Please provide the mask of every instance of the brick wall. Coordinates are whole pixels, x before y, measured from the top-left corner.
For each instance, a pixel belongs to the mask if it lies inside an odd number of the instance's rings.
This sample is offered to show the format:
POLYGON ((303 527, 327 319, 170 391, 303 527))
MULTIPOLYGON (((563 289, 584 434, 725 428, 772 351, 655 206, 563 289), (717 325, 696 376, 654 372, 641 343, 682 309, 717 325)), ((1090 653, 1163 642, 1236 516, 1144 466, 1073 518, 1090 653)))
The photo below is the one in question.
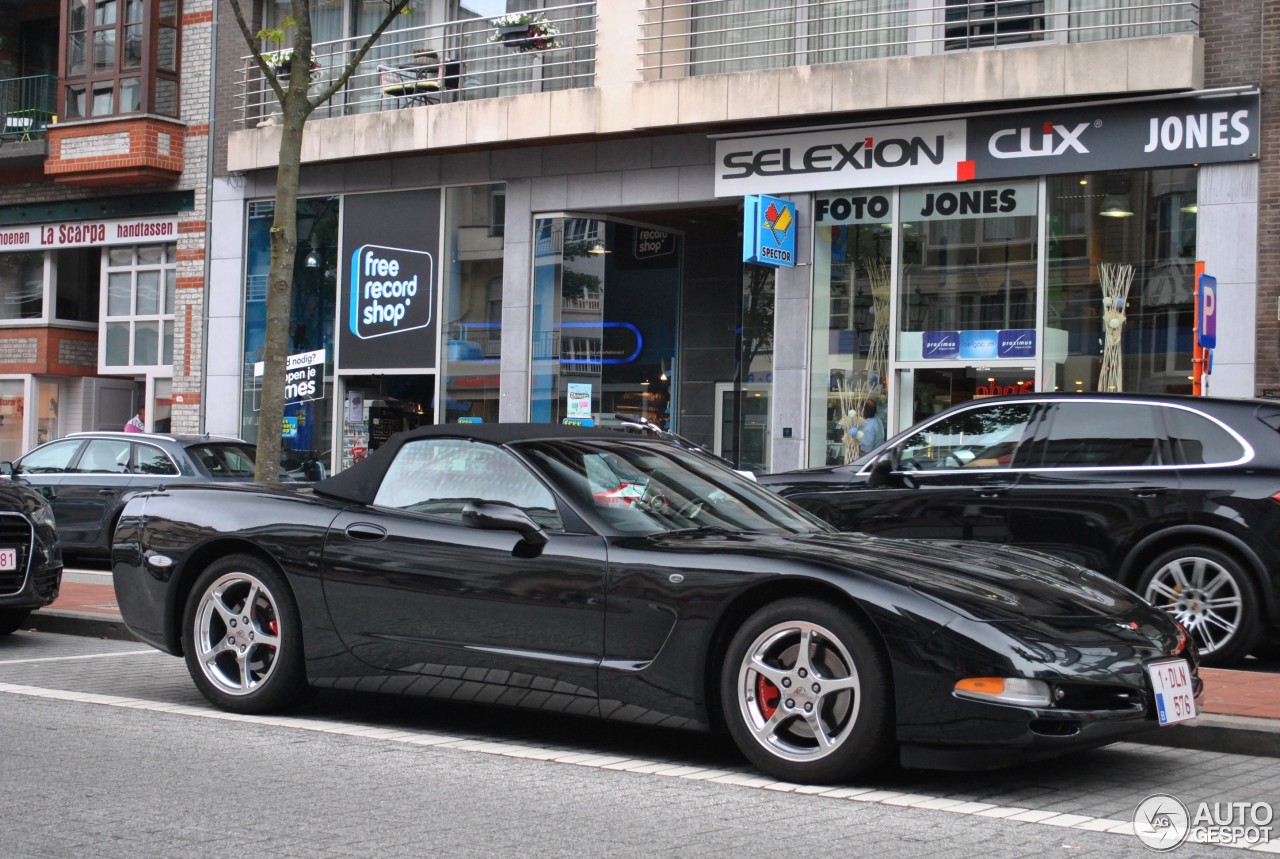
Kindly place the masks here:
POLYGON ((1280 60, 1276 57, 1277 43, 1276 27, 1280 25, 1280 0, 1230 0, 1230 2, 1201 4, 1201 31, 1205 44, 1205 82, 1207 87, 1242 85, 1260 86, 1262 95, 1257 249, 1258 263, 1255 381, 1256 393, 1280 393, 1280 328, 1276 322, 1275 311, 1280 294, 1280 161, 1276 149, 1280 142, 1280 60))

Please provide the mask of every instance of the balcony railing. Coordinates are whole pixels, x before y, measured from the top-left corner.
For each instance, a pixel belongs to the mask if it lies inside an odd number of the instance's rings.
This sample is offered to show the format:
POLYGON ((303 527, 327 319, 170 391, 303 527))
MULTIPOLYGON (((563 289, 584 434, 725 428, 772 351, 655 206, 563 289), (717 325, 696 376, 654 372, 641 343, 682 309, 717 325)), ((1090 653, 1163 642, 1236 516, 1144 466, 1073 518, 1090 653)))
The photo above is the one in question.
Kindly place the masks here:
POLYGON ((55 108, 56 77, 48 75, 38 75, 0 80, 0 140, 30 140, 42 137, 45 129, 56 121, 55 108))
POLYGON ((657 0, 644 11, 641 38, 641 78, 651 80, 881 58, 941 54, 954 51, 1040 44, 1054 44, 1197 33, 1199 29, 1199 0, 977 0, 860 0, 856 3, 825 0, 756 0, 751 11, 740 11, 743 4, 712 0, 657 0))
MULTIPOLYGON (((489 17, 477 17, 385 32, 364 58, 343 89, 312 115, 319 117, 342 116, 430 104, 589 87, 595 83, 596 2, 576 2, 538 11, 559 31, 551 45, 511 35, 503 42, 489 17)), ((251 57, 243 57, 240 84, 240 115, 247 128, 281 114, 277 98, 251 57)), ((319 67, 312 75, 312 94, 336 78, 368 36, 316 43, 312 52, 319 67)))

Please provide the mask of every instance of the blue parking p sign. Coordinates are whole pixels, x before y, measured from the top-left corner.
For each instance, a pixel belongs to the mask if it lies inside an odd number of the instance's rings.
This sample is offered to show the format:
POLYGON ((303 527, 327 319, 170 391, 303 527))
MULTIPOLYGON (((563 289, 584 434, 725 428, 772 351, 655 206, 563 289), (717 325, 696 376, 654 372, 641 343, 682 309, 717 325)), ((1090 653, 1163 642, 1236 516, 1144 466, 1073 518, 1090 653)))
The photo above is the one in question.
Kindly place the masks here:
POLYGON ((1196 335, 1198 344, 1203 348, 1212 349, 1216 347, 1216 318, 1217 286, 1215 277, 1208 275, 1201 275, 1199 279, 1197 317, 1198 319, 1196 335))

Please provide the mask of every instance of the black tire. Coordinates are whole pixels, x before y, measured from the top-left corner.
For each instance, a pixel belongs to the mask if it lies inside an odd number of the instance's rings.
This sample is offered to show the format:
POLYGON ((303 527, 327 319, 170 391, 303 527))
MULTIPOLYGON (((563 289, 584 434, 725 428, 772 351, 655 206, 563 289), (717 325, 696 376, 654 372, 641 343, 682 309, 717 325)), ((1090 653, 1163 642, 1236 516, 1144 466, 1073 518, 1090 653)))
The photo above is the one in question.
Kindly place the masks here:
POLYGON ((896 748, 893 726, 893 688, 888 664, 871 634, 847 612, 819 599, 797 597, 777 601, 753 614, 735 634, 726 651, 721 678, 721 698, 724 717, 734 742, 755 767, 780 780, 802 783, 844 782, 881 767, 896 748), (808 659, 798 659, 800 642, 808 637, 808 659), (828 742, 820 743, 812 724, 816 722, 828 742))
POLYGON ((232 555, 217 561, 199 575, 189 595, 183 613, 182 640, 188 670, 201 693, 219 708, 240 713, 262 713, 287 709, 305 701, 310 691, 306 683, 300 615, 284 576, 257 558, 245 555, 232 555))
POLYGON ((8 635, 23 627, 33 610, 25 608, 0 608, 0 635, 8 635))
POLYGON ((1260 604, 1250 576, 1236 557, 1215 548, 1201 545, 1189 545, 1166 551, 1153 560, 1138 579, 1136 590, 1150 603, 1174 616, 1193 637, 1204 665, 1223 665, 1232 664, 1250 653, 1260 630, 1260 604))

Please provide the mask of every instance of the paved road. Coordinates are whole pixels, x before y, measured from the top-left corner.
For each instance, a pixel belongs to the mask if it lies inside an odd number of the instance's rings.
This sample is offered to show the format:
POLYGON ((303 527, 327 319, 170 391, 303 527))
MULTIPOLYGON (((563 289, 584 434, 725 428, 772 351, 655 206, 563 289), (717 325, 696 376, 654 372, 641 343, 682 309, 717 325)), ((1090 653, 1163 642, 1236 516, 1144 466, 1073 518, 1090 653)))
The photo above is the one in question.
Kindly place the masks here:
MULTIPOLYGON (((1170 792, 1185 801, 1247 802, 1280 799, 1280 775, 1273 759, 1121 744, 1056 763, 975 775, 891 771, 872 781, 837 789, 775 784, 749 771, 728 743, 704 736, 379 696, 324 693, 287 718, 234 717, 209 708, 194 690, 181 661, 132 643, 20 632, 0 640, 0 736, 3 740, 5 825, 0 828, 0 855, 7 857, 223 856, 244 852, 275 857, 398 856, 802 855, 838 857, 1132 855, 1145 852, 1129 828, 1135 806, 1151 793, 1170 792)), ((1171 856, 1225 855, 1225 847, 1186 843, 1171 856)))

